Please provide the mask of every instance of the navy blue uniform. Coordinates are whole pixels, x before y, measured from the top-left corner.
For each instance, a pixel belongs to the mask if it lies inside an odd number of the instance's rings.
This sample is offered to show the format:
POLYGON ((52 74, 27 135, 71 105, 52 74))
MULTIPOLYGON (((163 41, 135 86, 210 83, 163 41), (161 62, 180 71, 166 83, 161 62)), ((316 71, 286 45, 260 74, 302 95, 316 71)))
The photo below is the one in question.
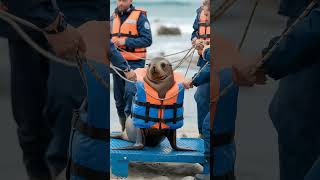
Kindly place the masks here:
MULTIPOLYGON (((214 164, 213 168, 214 178, 221 179, 234 179, 234 169, 236 154, 235 144, 232 137, 233 137, 235 130, 235 123, 237 111, 237 105, 238 87, 233 86, 226 95, 220 98, 218 102, 217 107, 215 114, 213 134, 216 141, 222 141, 217 139, 222 136, 227 137, 231 137, 229 141, 222 144, 217 145, 213 147, 214 153, 214 164)), ((203 137, 205 145, 205 156, 208 157, 210 156, 210 147, 214 144, 211 144, 210 129, 210 112, 208 112, 205 117, 203 121, 202 129, 203 137)), ((193 85, 200 86, 206 83, 210 83, 210 62, 209 62, 195 77, 193 81, 193 85)), ((220 87, 220 91, 231 83, 232 77, 232 73, 231 69, 224 69, 219 72, 220 87)), ((210 47, 204 51, 204 59, 210 61, 210 51, 210 47)), ((208 95, 203 97, 204 98, 210 99, 208 95)), ((210 84, 207 91, 211 92, 210 91, 210 84)))
MULTIPOLYGON (((198 130, 201 135, 202 133, 202 127, 203 121, 209 111, 209 103, 210 103, 208 98, 203 98, 205 97, 209 97, 210 95, 209 89, 210 87, 209 83, 204 83, 197 87, 197 90, 194 96, 195 100, 197 103, 197 112, 198 126, 198 130)), ((194 38, 199 38, 198 36, 200 35, 198 34, 199 28, 199 17, 202 10, 200 9, 202 8, 198 8, 196 12, 197 13, 193 26, 194 31, 193 32, 191 36, 191 40, 194 38)), ((203 67, 206 62, 202 56, 200 56, 197 64, 200 68, 203 67)))
MULTIPOLYGON (((134 84, 127 82, 120 78, 117 74, 113 74, 114 90, 114 97, 119 118, 124 119, 131 114, 132 99, 135 94, 136 90, 134 84)), ((127 38, 125 42, 125 46, 129 48, 144 48, 149 47, 152 43, 152 35, 149 23, 145 14, 141 14, 138 20, 137 25, 138 31, 140 36, 136 38, 127 38)), ((133 70, 139 68, 143 68, 145 65, 145 60, 141 59, 142 60, 128 61, 128 63, 133 70)), ((131 5, 128 11, 121 14, 118 14, 121 20, 121 24, 128 18, 132 9, 135 7, 131 5)), ((111 25, 113 21, 113 17, 111 17, 111 25)))
MULTIPOLYGON (((320 70, 319 56, 320 28, 320 9, 317 7, 301 22, 297 26, 280 44, 273 54, 267 61, 264 66, 269 76, 275 79, 281 79, 278 89, 274 96, 269 109, 270 116, 278 133, 279 154, 280 164, 280 176, 281 180, 302 180, 307 173, 320 154, 320 135, 319 131, 320 123, 319 119, 320 85, 320 78, 319 74, 320 70)), ((311 0, 282 0, 280 10, 280 14, 284 15, 289 17, 288 25, 292 23, 297 16, 301 13, 311 0)), ((270 47, 278 39, 277 37, 270 42, 270 47)))

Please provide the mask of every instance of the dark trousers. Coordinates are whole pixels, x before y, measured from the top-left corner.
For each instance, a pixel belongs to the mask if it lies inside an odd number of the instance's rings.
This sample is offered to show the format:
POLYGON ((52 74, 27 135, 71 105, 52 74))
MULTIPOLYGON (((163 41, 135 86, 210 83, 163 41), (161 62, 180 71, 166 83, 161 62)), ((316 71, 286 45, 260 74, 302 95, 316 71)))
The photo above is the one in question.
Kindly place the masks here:
POLYGON ((204 133, 202 132, 204 120, 208 113, 209 113, 209 109, 210 101, 208 97, 210 97, 210 85, 208 82, 197 87, 197 90, 194 96, 195 100, 197 104, 197 112, 198 126, 198 130, 200 134, 204 133))
MULTIPOLYGON (((136 92, 136 88, 134 83, 127 82, 122 79, 119 75, 115 74, 113 74, 114 92, 114 97, 118 115, 121 119, 121 117, 125 117, 131 115, 131 111, 132 101, 134 96, 136 92)), ((128 63, 133 70, 138 68, 142 68, 146 65, 144 60, 140 60, 138 61, 128 61, 128 63)))
POLYGON ((64 65, 52 62, 50 62, 50 74, 48 80, 48 95, 46 112, 49 122, 51 126, 52 135, 53 135, 47 150, 47 159, 51 172, 53 176, 57 176, 66 166, 67 160, 67 156, 71 126, 71 122, 73 110, 77 109, 80 107, 85 96, 85 89, 79 72, 77 68, 64 66, 64 65))
MULTIPOLYGON (((11 62, 11 89, 12 109, 14 118, 17 124, 17 130, 18 138, 23 154, 23 160, 29 176, 38 177, 48 177, 50 176, 48 167, 45 160, 45 156, 49 142, 50 144, 51 135, 50 130, 43 111, 45 106, 47 93, 48 61, 42 56, 37 53, 22 40, 9 40, 9 50, 11 62)), ((40 39, 37 43, 45 44, 45 39, 40 39)))
MULTIPOLYGON (((28 176, 33 177, 48 178, 52 175, 54 176, 60 173, 66 166, 71 119, 73 110, 79 107, 85 95, 84 87, 77 68, 72 68, 56 63, 50 62, 45 58, 37 53, 22 40, 9 40, 9 44, 11 63, 11 93, 13 114, 18 126, 18 135, 19 143, 22 149, 24 162, 28 176)), ((42 45, 47 45, 46 39, 40 39, 36 42, 42 45)))

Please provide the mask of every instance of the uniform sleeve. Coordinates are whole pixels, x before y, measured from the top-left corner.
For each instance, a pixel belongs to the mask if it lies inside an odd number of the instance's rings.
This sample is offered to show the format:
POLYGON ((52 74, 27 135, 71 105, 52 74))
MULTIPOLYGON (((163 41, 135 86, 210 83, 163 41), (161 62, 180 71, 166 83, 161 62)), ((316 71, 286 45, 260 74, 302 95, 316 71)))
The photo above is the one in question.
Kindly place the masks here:
MULTIPOLYGON (((296 27, 278 46, 270 57, 263 66, 269 76, 276 80, 286 76, 286 75, 297 72, 308 66, 320 61, 319 60, 319 52, 320 48, 319 44, 320 40, 320 9, 314 9, 311 14, 299 23, 296 27)), ((271 41, 269 49, 276 42, 276 38, 271 41)))
POLYGON ((113 65, 123 70, 127 69, 128 67, 129 69, 129 66, 127 62, 116 48, 113 42, 110 41, 110 60, 113 65))
POLYGON ((194 86, 199 86, 203 84, 211 82, 210 81, 210 63, 207 64, 207 65, 203 67, 203 68, 200 72, 195 75, 193 81, 192 81, 194 86))
POLYGON ((204 51, 203 56, 203 58, 204 56, 207 61, 208 59, 208 64, 204 66, 202 70, 194 76, 193 83, 194 86, 198 86, 203 84, 211 82, 210 81, 210 66, 211 68, 210 59, 210 48, 208 48, 204 51))
POLYGON ((132 48, 145 48, 151 46, 152 42, 152 36, 150 24, 147 18, 144 14, 141 14, 139 18, 137 23, 139 35, 139 37, 135 38, 127 38, 125 44, 127 47, 132 48))
POLYGON ((191 40, 196 37, 198 37, 199 25, 199 8, 197 11, 197 15, 194 21, 193 28, 194 29, 191 36, 191 40))
POLYGON ((51 24, 56 18, 59 13, 59 9, 53 4, 51 0, 7 0, 8 8, 9 12, 19 17, 27 20, 31 22, 41 28, 44 28, 51 24))

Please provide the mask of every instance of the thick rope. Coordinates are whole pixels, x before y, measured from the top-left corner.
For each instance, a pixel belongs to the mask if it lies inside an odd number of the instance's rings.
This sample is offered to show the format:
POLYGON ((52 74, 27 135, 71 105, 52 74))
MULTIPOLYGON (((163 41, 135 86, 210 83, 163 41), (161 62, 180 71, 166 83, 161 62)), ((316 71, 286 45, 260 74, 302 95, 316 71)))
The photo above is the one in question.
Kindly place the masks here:
MULTIPOLYGON (((287 30, 282 34, 278 40, 273 46, 272 48, 268 50, 268 51, 255 65, 250 71, 250 74, 253 75, 256 73, 259 68, 263 66, 263 65, 271 56, 274 52, 276 48, 278 48, 281 42, 287 37, 289 33, 291 33, 299 22, 300 22, 308 15, 318 2, 318 0, 313 0, 306 8, 302 13, 295 21, 295 22, 291 24, 287 30)), ((229 90, 235 85, 234 82, 232 82, 226 86, 216 98, 214 98, 214 101, 217 102, 219 98, 223 96, 228 93, 229 90)))

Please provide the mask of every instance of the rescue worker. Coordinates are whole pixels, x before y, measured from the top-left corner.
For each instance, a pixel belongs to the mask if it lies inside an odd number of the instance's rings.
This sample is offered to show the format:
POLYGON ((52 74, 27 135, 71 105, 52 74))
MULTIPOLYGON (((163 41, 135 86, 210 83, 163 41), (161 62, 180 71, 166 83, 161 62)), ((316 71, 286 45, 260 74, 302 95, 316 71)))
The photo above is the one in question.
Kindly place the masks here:
MULTIPOLYGON (((205 14, 202 7, 201 9, 201 7, 197 9, 197 15, 194 22, 193 27, 194 30, 191 36, 192 45, 195 45, 204 41, 209 43, 210 41, 210 17, 205 14)), ((202 127, 203 121, 206 115, 209 111, 209 99, 203 97, 209 97, 209 83, 205 83, 197 87, 196 95, 195 93, 194 97, 197 104, 197 111, 198 125, 198 129, 200 136, 202 133, 202 127)), ((198 54, 200 55, 197 65, 201 68, 206 63, 203 59, 202 54, 198 54)), ((203 0, 203 4, 208 2, 204 1, 203 0)))
MULTIPOLYGON (((292 32, 280 42, 279 46, 274 50, 272 54, 258 71, 258 72, 252 75, 249 71, 254 66, 253 64, 238 66, 234 66, 234 81, 240 85, 246 85, 263 84, 266 80, 266 75, 276 80, 280 80, 279 86, 274 96, 269 108, 269 113, 278 135, 280 170, 280 180, 299 180, 303 179, 316 161, 320 155, 320 135, 319 131, 320 123, 319 118, 320 78, 319 74, 320 68, 319 44, 320 40, 320 11, 318 3, 308 16, 298 23, 292 32)), ((309 0, 282 0, 280 6, 280 15, 288 17, 287 26, 290 26, 311 1, 309 0)), ((276 43, 279 38, 278 36, 270 41, 269 47, 264 50, 263 54, 276 43)), ((319 175, 316 179, 320 179, 319 175)))
MULTIPOLYGON (((42 56, 16 35, 13 30, 4 25, 1 29, 2 33, 9 39, 9 46, 11 63, 12 105, 14 117, 18 125, 18 136, 20 145, 22 149, 24 162, 28 175, 30 179, 51 179, 51 176, 55 177, 66 165, 66 161, 70 127, 71 116, 73 109, 78 108, 84 96, 83 85, 78 72, 76 69, 67 67, 51 62, 42 56), (42 114, 47 104, 46 112, 42 114), (46 120, 49 119, 51 128, 46 120)), ((46 37, 39 33, 26 28, 27 31, 36 42, 47 49, 50 49, 49 44, 56 54, 62 57, 74 57, 77 51, 84 54, 86 47, 79 32, 66 22, 65 17, 73 26, 78 26, 88 20, 106 20, 108 16, 109 4, 105 1, 98 0, 79 5, 79 1, 57 1, 57 4, 53 4, 51 0, 46 1, 20 2, 13 0, 8 0, 6 3, 10 13, 14 14, 29 21, 42 28, 48 33, 46 37), (60 14, 60 10, 63 11, 64 15, 60 14)), ((128 69, 128 65, 121 60, 119 54, 115 53, 115 48, 111 44, 111 59, 116 59, 113 64, 128 72, 126 74, 128 78, 134 78, 134 73, 128 69)))
MULTIPOLYGON (((205 149, 204 155, 208 162, 210 162, 210 156, 212 156, 211 150, 211 146, 213 146, 213 167, 209 167, 209 169, 212 169, 213 175, 213 179, 235 180, 234 170, 236 155, 236 149, 234 140, 235 128, 235 123, 237 111, 237 105, 238 87, 235 86, 230 89, 230 92, 219 99, 216 110, 214 113, 213 137, 211 137, 210 132, 210 112, 208 112, 203 122, 202 126, 202 130, 203 134, 202 137, 204 141, 205 149), (211 142, 211 138, 213 138, 214 145, 211 142)), ((232 72, 230 68, 225 68, 216 73, 219 78, 210 76, 210 47, 206 46, 208 47, 204 47, 203 53, 204 61, 208 59, 208 63, 204 67, 198 74, 196 74, 193 80, 189 79, 184 82, 184 86, 186 89, 206 83, 210 83, 210 78, 216 78, 215 81, 219 82, 220 86, 220 90, 225 88, 232 80, 232 72)), ((208 174, 197 174, 194 179, 201 180, 210 180, 210 173, 208 174)), ((209 97, 203 97, 210 99, 210 95, 209 97)))
MULTIPOLYGON (((43 113, 46 104, 47 94, 47 81, 49 74, 49 65, 48 60, 33 49, 16 34, 7 24, 3 24, 1 30, 8 39, 10 60, 11 64, 11 89, 12 109, 14 118, 18 126, 17 130, 19 143, 23 154, 23 160, 29 179, 36 180, 51 179, 51 174, 46 159, 46 154, 50 143, 55 144, 56 148, 61 147, 59 151, 64 148, 59 146, 60 142, 52 141, 51 129, 47 122, 47 117, 43 113)), ((6 2, 9 12, 22 18, 30 21, 44 30, 49 34, 45 37, 39 33, 26 28, 26 30, 33 40, 48 50, 50 45, 52 49, 58 56, 66 56, 73 57, 78 49, 81 54, 85 52, 85 45, 79 32, 66 22, 56 6, 50 0, 46 1, 41 0, 37 1, 28 1, 8 0, 6 2)), ((56 161, 53 169, 60 169, 60 159, 66 156, 61 157, 59 153, 54 152, 56 161)), ((68 137, 64 137, 64 142, 67 142, 68 137)), ((63 151, 66 153, 66 147, 63 151)))
MULTIPOLYGON (((152 44, 152 37, 151 30, 149 22, 147 18, 147 11, 140 9, 136 9, 132 4, 132 0, 117 0, 117 7, 114 12, 111 18, 111 36, 112 40, 132 69, 143 68, 145 65, 146 52, 147 54, 146 48, 152 44)), ((114 99, 115 99, 118 116, 123 130, 124 130, 127 116, 131 115, 131 111, 132 99, 136 91, 135 87, 133 83, 129 83, 120 78, 117 74, 113 74, 114 88, 114 99)))
MULTIPOLYGON (((205 149, 204 155, 210 165, 210 157, 213 154, 213 167, 208 167, 213 173, 213 179, 235 180, 234 170, 236 153, 234 138, 235 130, 235 123, 237 111, 237 105, 238 87, 232 86, 229 93, 220 98, 216 105, 216 110, 214 114, 213 137, 211 137, 211 123, 210 110, 206 115, 203 121, 202 128, 202 137, 204 141, 205 149), (213 138, 213 145, 211 142, 211 138, 213 138), (213 153, 210 153, 212 149, 213 153)), ((196 86, 198 87, 207 82, 209 85, 206 90, 210 93, 210 79, 214 78, 213 82, 217 82, 219 84, 219 88, 215 89, 218 85, 214 85, 211 87, 214 91, 218 91, 225 88, 232 80, 232 72, 230 68, 224 67, 215 67, 216 71, 216 76, 210 77, 210 70, 211 66, 210 59, 210 45, 206 45, 199 43, 195 43, 198 53, 202 55, 205 64, 200 72, 193 77, 193 80, 188 79, 183 83, 186 89, 196 86)), ((210 17, 210 1, 204 1, 203 7, 202 7, 205 14, 210 17)), ((210 173, 206 174, 197 174, 194 179, 201 180, 210 180, 210 173)), ((210 99, 210 94, 206 96, 202 95, 204 99, 210 99)), ((215 94, 219 94, 215 92, 215 94)))

